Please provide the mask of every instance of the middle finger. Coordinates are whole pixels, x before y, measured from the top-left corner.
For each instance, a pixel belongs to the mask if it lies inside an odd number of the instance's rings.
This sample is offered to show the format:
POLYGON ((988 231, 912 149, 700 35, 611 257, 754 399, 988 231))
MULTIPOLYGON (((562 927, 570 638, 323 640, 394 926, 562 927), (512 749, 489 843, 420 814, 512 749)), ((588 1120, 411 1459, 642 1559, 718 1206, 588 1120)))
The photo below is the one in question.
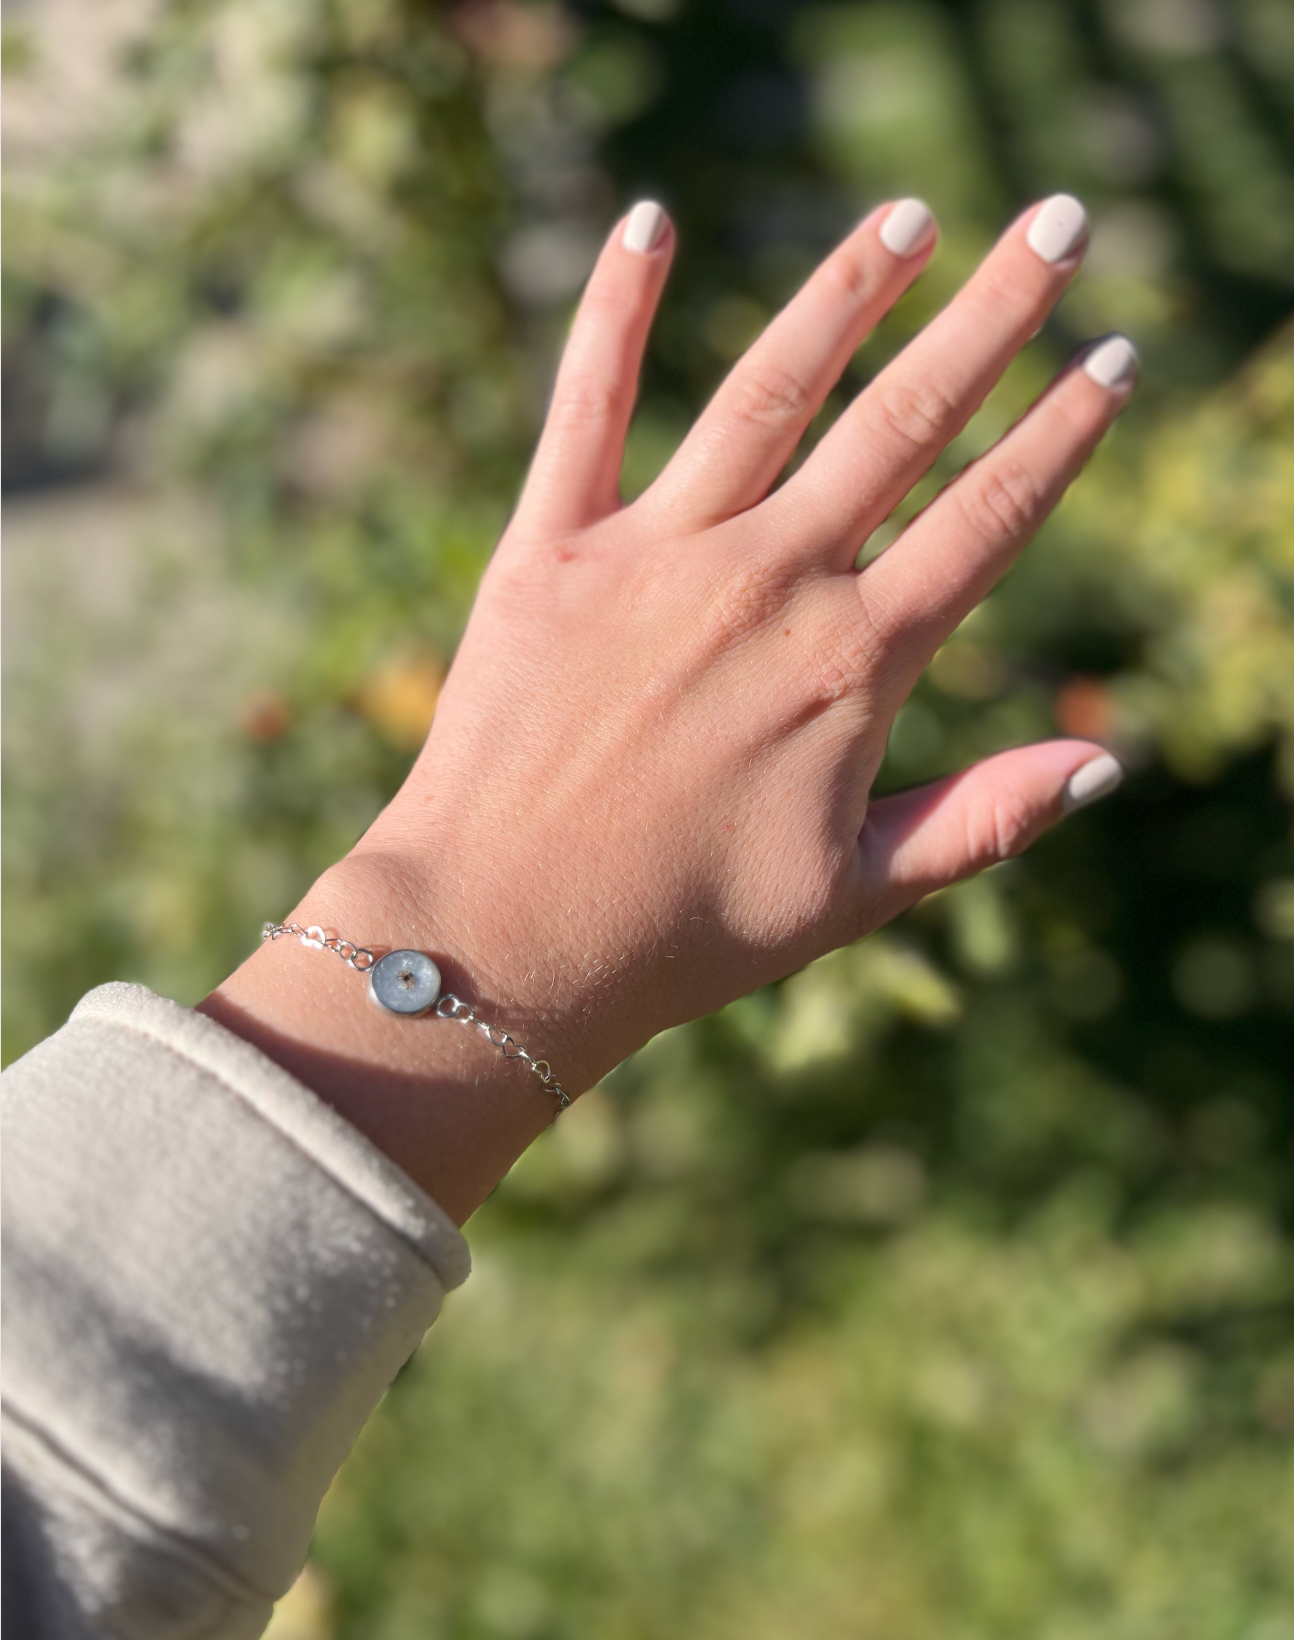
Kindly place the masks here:
POLYGON ((772 505, 787 509, 792 531, 809 557, 828 559, 842 569, 852 566, 860 546, 965 426, 1021 347, 1037 332, 1077 268, 1086 245, 1087 227, 1083 206, 1069 195, 1057 195, 1026 213, 1006 233, 960 293, 853 402, 795 476, 774 496, 772 505))

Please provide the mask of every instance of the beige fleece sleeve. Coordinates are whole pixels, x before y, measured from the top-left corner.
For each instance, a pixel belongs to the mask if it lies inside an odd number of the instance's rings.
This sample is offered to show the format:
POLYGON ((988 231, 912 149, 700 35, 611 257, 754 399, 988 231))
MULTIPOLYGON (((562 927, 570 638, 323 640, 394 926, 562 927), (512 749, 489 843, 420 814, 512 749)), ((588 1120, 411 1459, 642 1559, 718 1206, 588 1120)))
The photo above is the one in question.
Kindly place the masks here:
POLYGON ((6 1631, 39 1640, 109 1636, 116 1640, 243 1640, 258 1635, 303 1562, 319 1501, 362 1424, 468 1267, 466 1242, 433 1201, 365 1139, 287 1073, 216 1023, 138 987, 114 984, 88 994, 62 1029, 6 1071, 3 1083, 3 1390, 6 1631))

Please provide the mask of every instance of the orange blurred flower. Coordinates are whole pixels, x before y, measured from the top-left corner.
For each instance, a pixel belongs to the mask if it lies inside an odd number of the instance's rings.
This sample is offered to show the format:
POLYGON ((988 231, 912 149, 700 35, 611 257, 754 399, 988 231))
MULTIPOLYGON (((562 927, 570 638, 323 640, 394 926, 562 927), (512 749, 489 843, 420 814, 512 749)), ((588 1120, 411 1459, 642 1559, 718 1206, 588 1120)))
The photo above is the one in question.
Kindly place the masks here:
POLYGON ((250 697, 244 702, 239 715, 239 726, 244 736, 255 744, 269 744, 281 737, 291 725, 291 710, 285 698, 276 691, 264 690, 250 697))
POLYGON ((1058 691, 1054 708, 1056 721, 1063 734, 1103 742, 1111 739, 1115 723, 1114 704, 1107 688, 1097 679, 1086 677, 1074 677, 1058 691))
POLYGON ((425 654, 386 661, 362 685, 355 698, 355 709, 392 744, 402 749, 415 750, 421 746, 431 724, 444 680, 444 666, 438 658, 425 654))

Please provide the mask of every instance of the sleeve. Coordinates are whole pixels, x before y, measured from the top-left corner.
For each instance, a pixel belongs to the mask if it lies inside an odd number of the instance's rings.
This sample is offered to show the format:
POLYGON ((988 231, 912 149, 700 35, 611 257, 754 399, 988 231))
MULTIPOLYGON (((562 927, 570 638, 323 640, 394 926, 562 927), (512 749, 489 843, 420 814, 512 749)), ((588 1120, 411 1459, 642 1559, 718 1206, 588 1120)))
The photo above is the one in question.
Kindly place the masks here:
POLYGON ((6 1631, 40 1640, 252 1640, 303 1563, 320 1499, 366 1418, 470 1265, 465 1240, 432 1200, 349 1124, 263 1054, 210 1020, 134 986, 113 984, 88 994, 62 1029, 9 1069, 3 1080, 3 1260, 4 1612, 6 1631))

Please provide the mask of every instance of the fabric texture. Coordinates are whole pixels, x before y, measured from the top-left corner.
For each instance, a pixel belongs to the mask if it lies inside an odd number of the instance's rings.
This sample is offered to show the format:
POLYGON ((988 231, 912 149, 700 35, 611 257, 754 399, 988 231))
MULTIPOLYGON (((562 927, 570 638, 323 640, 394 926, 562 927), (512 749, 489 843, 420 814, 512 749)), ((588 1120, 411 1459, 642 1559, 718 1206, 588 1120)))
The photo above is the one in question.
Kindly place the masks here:
POLYGON ((470 1265, 464 1238, 430 1198, 356 1130, 263 1054, 209 1019, 132 985, 110 984, 87 995, 62 1029, 6 1071, 3 1081, 3 1363, 5 1628, 30 1640, 252 1640, 302 1565, 321 1496, 372 1409, 470 1265))

